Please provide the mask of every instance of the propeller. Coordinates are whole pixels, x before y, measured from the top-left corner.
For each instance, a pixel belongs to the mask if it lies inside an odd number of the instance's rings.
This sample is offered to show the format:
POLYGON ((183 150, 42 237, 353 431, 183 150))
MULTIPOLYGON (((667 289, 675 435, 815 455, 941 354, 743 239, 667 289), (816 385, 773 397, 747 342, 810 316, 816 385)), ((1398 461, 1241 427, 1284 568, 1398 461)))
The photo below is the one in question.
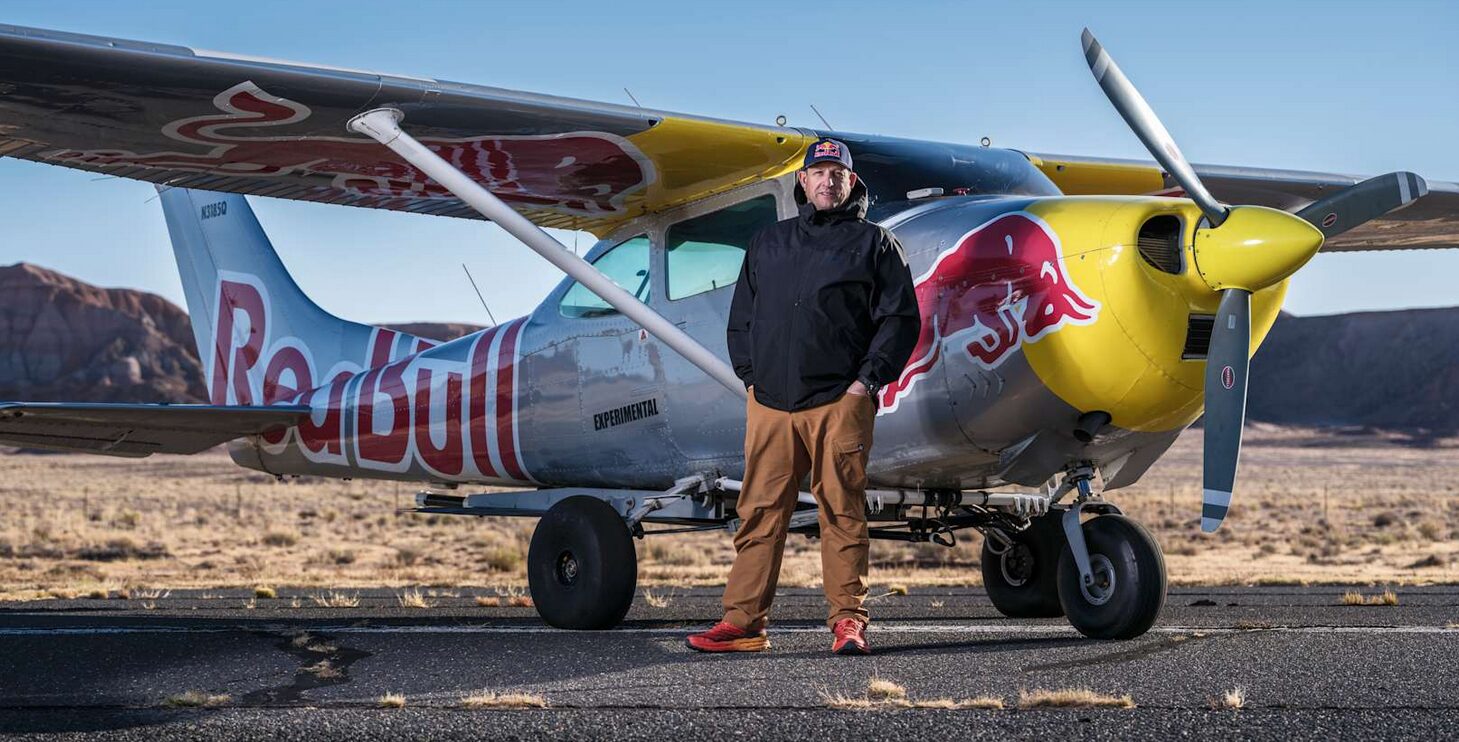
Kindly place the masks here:
POLYGON ((1204 384, 1206 425, 1204 442, 1202 530, 1210 534, 1220 526, 1229 510, 1237 471, 1245 413, 1251 339, 1251 293, 1282 281, 1306 263, 1320 248, 1325 237, 1308 219, 1266 207, 1222 204, 1209 192, 1157 116, 1094 35, 1086 28, 1081 36, 1087 61, 1100 87, 1137 137, 1205 215, 1194 239, 1195 266, 1207 285, 1221 296, 1208 351, 1204 384))
POLYGON ((1362 224, 1405 206, 1427 194, 1428 188, 1426 181, 1413 172, 1399 171, 1370 178, 1317 201, 1296 212, 1297 216, 1314 225, 1329 239, 1362 224))

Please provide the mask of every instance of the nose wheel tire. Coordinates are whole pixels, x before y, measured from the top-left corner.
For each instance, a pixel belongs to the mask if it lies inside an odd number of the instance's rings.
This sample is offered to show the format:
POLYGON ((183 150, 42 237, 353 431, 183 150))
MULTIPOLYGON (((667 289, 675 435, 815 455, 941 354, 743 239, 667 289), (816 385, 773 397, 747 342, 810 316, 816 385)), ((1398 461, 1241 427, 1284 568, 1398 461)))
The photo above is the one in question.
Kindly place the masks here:
POLYGON ((594 497, 576 496, 559 501, 540 519, 532 537, 528 557, 528 576, 531 595, 538 612, 545 622, 557 628, 587 630, 612 628, 622 621, 634 598, 637 574, 636 551, 623 518, 608 504, 594 497))
POLYGON ((1057 570, 1060 554, 1064 549, 1065 539, 1057 516, 1034 518, 1029 527, 1021 532, 1008 534, 1013 543, 1011 548, 999 552, 991 539, 985 538, 982 550, 981 569, 985 589, 994 607, 1003 615, 1014 618, 1058 617, 1064 615, 1057 589, 1057 570))
POLYGON ((1083 582, 1072 554, 1068 548, 1064 548, 1058 566, 1058 596, 1070 624, 1087 637, 1101 639, 1129 639, 1142 635, 1153 625, 1161 610, 1166 595, 1167 579, 1163 556, 1158 545, 1143 527, 1126 517, 1111 514, 1095 517, 1082 525, 1087 547, 1093 579, 1088 585, 1083 582))

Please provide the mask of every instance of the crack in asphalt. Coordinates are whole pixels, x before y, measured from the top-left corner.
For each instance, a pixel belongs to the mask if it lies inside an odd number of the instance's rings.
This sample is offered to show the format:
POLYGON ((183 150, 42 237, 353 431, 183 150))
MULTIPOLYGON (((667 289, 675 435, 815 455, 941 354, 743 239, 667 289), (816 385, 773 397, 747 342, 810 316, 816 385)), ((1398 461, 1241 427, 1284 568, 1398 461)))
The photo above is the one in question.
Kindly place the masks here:
POLYGON ((270 632, 262 635, 280 639, 278 648, 300 660, 300 664, 291 684, 257 690, 244 695, 238 704, 229 707, 254 707, 259 708, 284 707, 304 705, 304 694, 310 690, 348 683, 352 680, 349 674, 350 667, 360 660, 372 656, 371 652, 345 647, 333 642, 328 635, 296 633, 282 635, 270 632), (328 662, 333 673, 325 673, 309 670, 322 662, 328 662), (296 641, 307 636, 311 641, 296 641))

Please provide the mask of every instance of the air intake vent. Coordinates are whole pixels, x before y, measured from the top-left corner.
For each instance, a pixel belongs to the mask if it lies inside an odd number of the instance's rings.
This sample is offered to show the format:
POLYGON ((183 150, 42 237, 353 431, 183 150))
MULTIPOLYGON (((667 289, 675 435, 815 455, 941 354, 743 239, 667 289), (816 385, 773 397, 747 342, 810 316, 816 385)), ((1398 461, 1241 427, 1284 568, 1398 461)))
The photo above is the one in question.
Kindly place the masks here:
POLYGON ((1138 235, 1137 243, 1140 254, 1150 265, 1161 271, 1172 274, 1179 274, 1182 270, 1182 258, 1181 239, 1182 227, 1180 218, 1172 215, 1162 215, 1151 218, 1142 225, 1138 235))
POLYGON ((1203 360, 1207 358, 1215 318, 1214 315, 1190 315, 1188 319, 1188 326, 1185 344, 1182 356, 1182 360, 1203 360))

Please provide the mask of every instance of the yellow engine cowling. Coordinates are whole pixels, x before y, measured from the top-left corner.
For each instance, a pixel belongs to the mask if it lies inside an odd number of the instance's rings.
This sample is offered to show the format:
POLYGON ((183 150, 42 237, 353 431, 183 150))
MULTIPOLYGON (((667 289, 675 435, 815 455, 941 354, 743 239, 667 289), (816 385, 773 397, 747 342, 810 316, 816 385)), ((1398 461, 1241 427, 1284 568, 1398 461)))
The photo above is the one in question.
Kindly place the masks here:
MULTIPOLYGON (((1183 359, 1191 315, 1215 315, 1220 296, 1198 272, 1192 247, 1202 212, 1187 199, 1110 197, 1052 198, 1029 205, 1028 211, 1039 217, 1058 236, 1067 279, 1100 306, 1095 322, 1067 326, 1023 346, 1026 358, 1047 388, 1077 410, 1109 412, 1114 426, 1149 433, 1183 428, 1195 420, 1202 411, 1205 359, 1183 359), (1141 254, 1138 236, 1157 218, 1168 243, 1165 264, 1176 272, 1163 270, 1141 254), (1178 266, 1168 262, 1178 256, 1178 266)), ((1278 316, 1287 287, 1286 278, 1252 295, 1252 353, 1258 348, 1278 316)))

